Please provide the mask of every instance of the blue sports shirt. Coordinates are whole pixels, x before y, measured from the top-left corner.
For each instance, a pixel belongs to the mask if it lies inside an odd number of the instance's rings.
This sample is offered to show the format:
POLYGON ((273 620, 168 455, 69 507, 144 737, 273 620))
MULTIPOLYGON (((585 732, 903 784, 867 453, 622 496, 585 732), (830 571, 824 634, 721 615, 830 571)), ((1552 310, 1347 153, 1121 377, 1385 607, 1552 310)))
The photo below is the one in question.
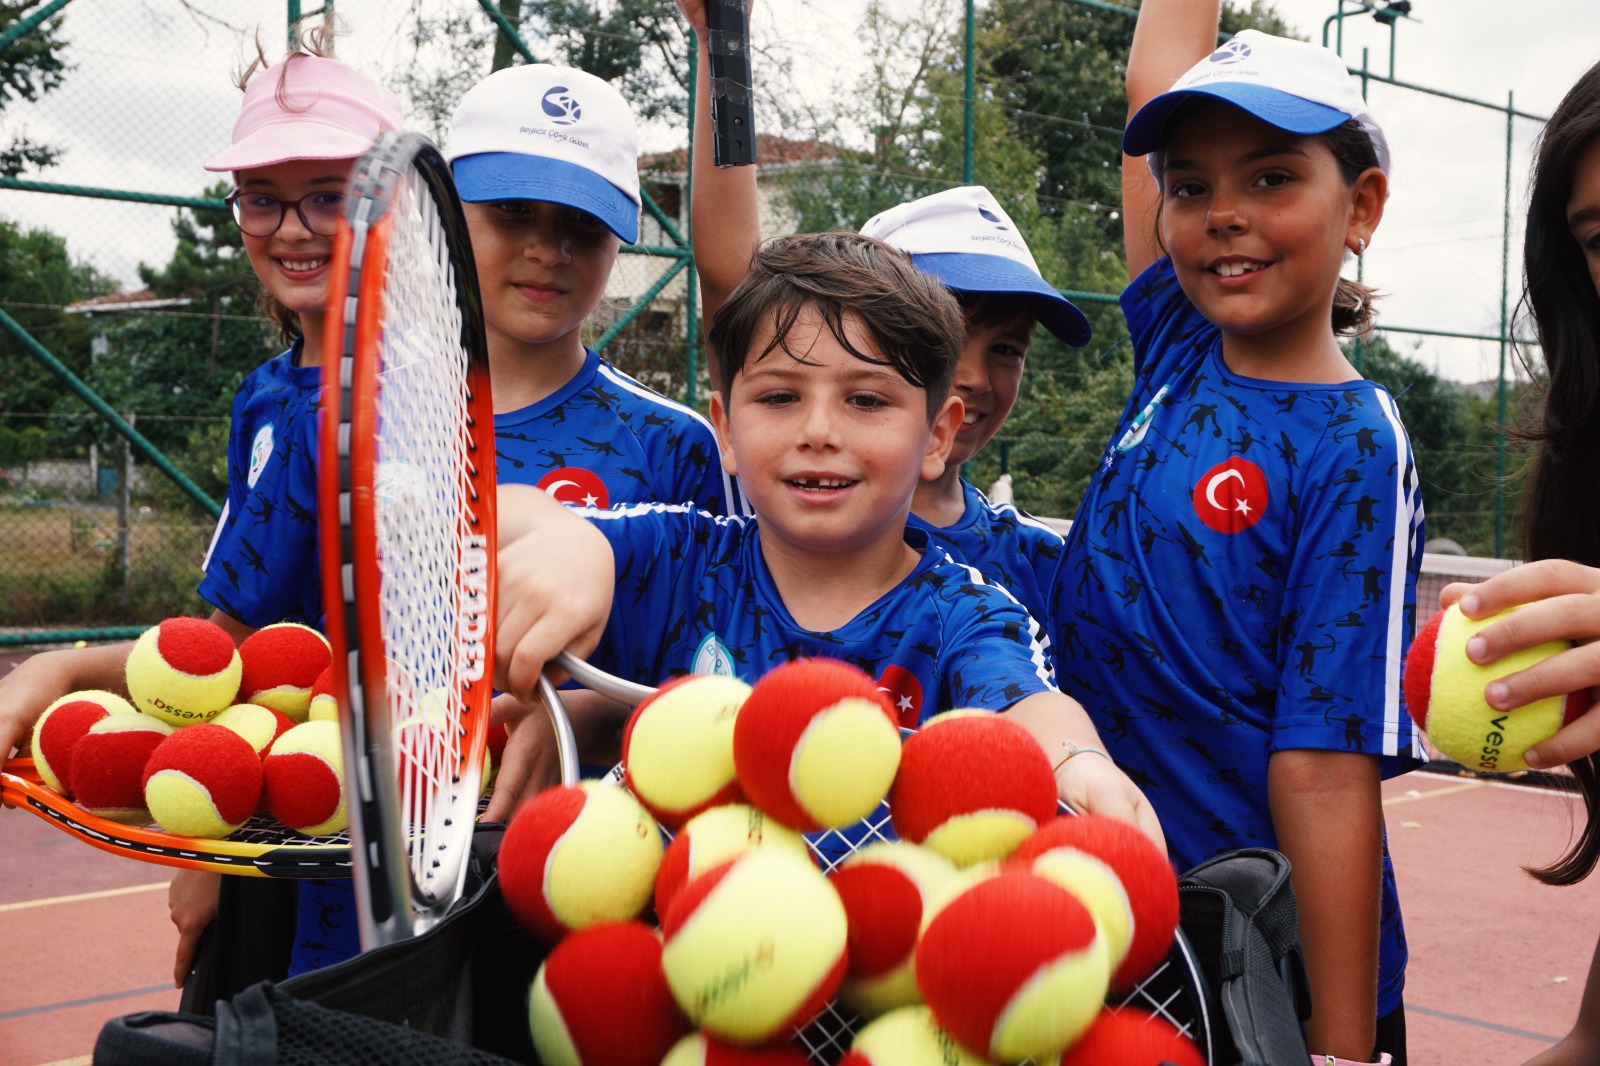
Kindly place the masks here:
MULTIPOLYGON (((1297 748, 1377 755, 1385 778, 1410 770, 1423 758, 1417 733, 1402 704, 1400 670, 1413 630, 1416 579, 1424 540, 1418 478, 1408 440, 1390 394, 1364 379, 1334 384, 1287 383, 1237 376, 1223 362, 1220 333, 1186 298, 1164 257, 1135 279, 1120 297, 1136 350, 1134 393, 1087 490, 1068 538, 1055 611, 1063 645, 1056 649, 1062 688, 1086 706, 1114 755, 1155 806, 1180 869, 1237 846, 1277 846, 1267 800, 1267 761, 1274 752, 1297 748)), ((1391 864, 1384 854, 1379 1015, 1392 1011, 1400 999, 1406 953, 1391 864)))
POLYGON ((758 520, 748 517, 720 517, 682 506, 644 505, 606 511, 581 511, 608 539, 616 557, 616 587, 610 618, 593 661, 607 671, 649 685, 689 673, 721 673, 752 682, 778 665, 802 657, 824 656, 852 663, 876 679, 898 709, 902 726, 913 726, 938 712, 962 707, 1001 711, 1028 695, 1055 689, 1046 636, 1015 599, 970 567, 956 563, 918 531, 908 529, 906 540, 923 555, 907 579, 839 627, 825 633, 804 628, 794 620, 777 590, 760 550, 758 520))
POLYGON ((733 483, 722 468, 714 430, 702 415, 657 393, 612 366, 589 349, 580 371, 558 391, 523 409, 495 416, 497 476, 502 483, 533 484, 569 505, 605 508, 621 504, 650 502, 691 503, 717 513, 738 513, 740 506, 733 483))

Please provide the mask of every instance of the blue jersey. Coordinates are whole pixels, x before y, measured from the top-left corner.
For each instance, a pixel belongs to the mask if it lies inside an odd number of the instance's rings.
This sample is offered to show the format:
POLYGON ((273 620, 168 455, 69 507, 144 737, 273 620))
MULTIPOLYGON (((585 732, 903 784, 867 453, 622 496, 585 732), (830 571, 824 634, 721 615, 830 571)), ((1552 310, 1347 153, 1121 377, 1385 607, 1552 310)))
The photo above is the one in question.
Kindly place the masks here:
POLYGON ((737 513, 740 508, 731 479, 725 474, 713 429, 703 416, 654 392, 586 349, 586 360, 577 374, 560 389, 529 407, 495 416, 497 477, 503 483, 536 485, 566 504, 600 508, 644 502, 691 503, 717 513, 737 513))
POLYGON ((907 527, 924 531, 932 543, 944 548, 954 560, 971 566, 1009 591, 1041 626, 1055 647, 1058 634, 1051 616, 1053 590, 1057 584, 1057 573, 1063 559, 1064 537, 1050 526, 1009 504, 997 505, 988 500, 975 486, 962 481, 965 509, 959 520, 949 526, 938 527, 911 513, 907 527))
POLYGON ((723 673, 752 682, 776 666, 801 657, 829 657, 852 663, 874 677, 896 706, 903 726, 914 726, 932 715, 958 706, 1000 711, 1029 695, 1055 689, 1045 635, 1011 595, 909 529, 906 541, 923 554, 908 578, 844 624, 827 633, 805 629, 794 620, 778 592, 761 553, 757 520, 746 517, 722 518, 686 507, 657 505, 582 512, 608 538, 616 559, 616 588, 609 621, 593 661, 604 669, 647 685, 689 673, 723 673))
MULTIPOLYGON (((1121 297, 1136 352, 1134 392, 1069 532, 1055 613, 1075 624, 1057 651, 1062 687, 1087 707, 1118 762, 1143 789, 1161 818, 1173 856, 1183 867, 1238 846, 1277 846, 1265 788, 1270 754, 1295 748, 1378 755, 1385 778, 1410 769, 1422 759, 1419 738, 1401 702, 1400 670, 1410 638, 1424 535, 1419 485, 1407 437, 1390 394, 1372 382, 1286 383, 1236 376, 1222 359, 1220 332, 1188 302, 1165 258, 1137 277, 1121 297)), ((1395 1009, 1403 982, 1405 947, 1391 865, 1385 854, 1379 1014, 1395 1009)))
POLYGON ((322 615, 316 514, 317 500, 316 465, 321 368, 296 366, 299 344, 261 365, 240 385, 233 402, 227 462, 229 485, 225 504, 202 567, 206 571, 197 591, 205 600, 255 629, 285 620, 319 627, 322 615))

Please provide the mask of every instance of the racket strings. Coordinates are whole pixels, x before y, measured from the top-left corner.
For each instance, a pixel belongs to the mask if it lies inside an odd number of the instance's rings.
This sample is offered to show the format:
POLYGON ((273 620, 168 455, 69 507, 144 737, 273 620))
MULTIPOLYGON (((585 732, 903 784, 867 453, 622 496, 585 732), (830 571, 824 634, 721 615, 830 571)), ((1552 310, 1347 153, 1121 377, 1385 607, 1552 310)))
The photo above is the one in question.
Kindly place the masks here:
POLYGON ((460 654, 463 636, 483 626, 483 596, 467 575, 479 560, 474 552, 477 500, 466 461, 472 438, 467 418, 468 356, 462 345, 462 322, 449 248, 432 194, 413 169, 398 183, 392 205, 379 356, 377 458, 375 485, 381 604, 389 685, 388 707, 402 823, 410 828, 409 864, 414 892, 424 904, 452 899, 461 878, 470 835, 450 831, 473 816, 477 800, 477 781, 467 781, 464 686, 474 680, 470 660, 460 654))

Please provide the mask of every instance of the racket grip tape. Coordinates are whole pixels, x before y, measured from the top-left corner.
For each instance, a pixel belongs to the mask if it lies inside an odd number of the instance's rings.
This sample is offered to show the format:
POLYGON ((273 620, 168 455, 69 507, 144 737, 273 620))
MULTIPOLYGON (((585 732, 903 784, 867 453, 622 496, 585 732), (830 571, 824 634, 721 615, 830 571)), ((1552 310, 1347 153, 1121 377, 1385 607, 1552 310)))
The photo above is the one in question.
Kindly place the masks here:
POLYGON ((713 125, 713 158, 718 167, 750 165, 756 162, 755 130, 753 104, 753 78, 749 53, 749 30, 746 0, 707 0, 707 46, 711 92, 710 108, 713 125))

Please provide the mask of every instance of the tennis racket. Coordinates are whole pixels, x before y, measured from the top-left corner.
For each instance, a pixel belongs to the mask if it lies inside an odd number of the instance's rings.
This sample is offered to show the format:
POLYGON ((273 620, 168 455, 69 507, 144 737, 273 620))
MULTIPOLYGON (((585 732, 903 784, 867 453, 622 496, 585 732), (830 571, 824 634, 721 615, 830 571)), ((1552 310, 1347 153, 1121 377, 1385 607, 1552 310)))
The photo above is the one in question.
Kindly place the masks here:
MULTIPOLYGON (((1215 1061, 1205 980, 1200 966, 1180 928, 1168 956, 1159 967, 1133 988, 1113 995, 1106 1005, 1113 1009, 1132 1007, 1163 1018, 1192 1040, 1210 1064, 1215 1061)), ((824 874, 830 872, 868 843, 897 840, 888 803, 883 802, 857 825, 805 835, 808 845, 824 874)), ((836 1064, 849 1049, 857 1029, 867 1021, 832 1001, 795 1034, 812 1063, 836 1064)), ((618 702, 636 704, 656 690, 613 676, 565 652, 558 656, 556 664, 582 685, 618 702)), ((624 778, 620 764, 605 779, 619 786, 624 778)), ((1063 804, 1062 813, 1072 813, 1063 804)))
POLYGON ((756 162, 755 128, 753 106, 753 77, 749 53, 749 32, 747 0, 706 0, 707 48, 709 57, 710 111, 714 126, 713 155, 715 165, 721 167, 750 165, 756 162))
POLYGON ((467 868, 480 788, 491 694, 496 552, 493 419, 480 300, 467 228, 447 165, 433 145, 416 134, 386 134, 359 160, 352 172, 329 281, 319 465, 323 580, 336 695, 341 703, 352 853, 363 947, 368 949, 419 934, 438 921, 460 896, 467 868))

